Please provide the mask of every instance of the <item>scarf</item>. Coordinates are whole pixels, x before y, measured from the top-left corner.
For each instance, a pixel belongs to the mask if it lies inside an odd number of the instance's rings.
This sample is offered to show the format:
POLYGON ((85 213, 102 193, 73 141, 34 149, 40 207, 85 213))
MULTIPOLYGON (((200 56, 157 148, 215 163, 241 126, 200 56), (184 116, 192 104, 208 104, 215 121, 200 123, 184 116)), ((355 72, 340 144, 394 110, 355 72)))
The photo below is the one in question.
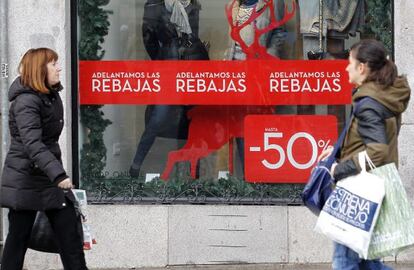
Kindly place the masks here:
POLYGON ((186 7, 190 4, 191 0, 165 0, 165 6, 168 11, 172 13, 169 21, 175 25, 178 32, 178 33, 182 33, 191 34, 192 32, 188 16, 185 10, 185 6, 186 7))

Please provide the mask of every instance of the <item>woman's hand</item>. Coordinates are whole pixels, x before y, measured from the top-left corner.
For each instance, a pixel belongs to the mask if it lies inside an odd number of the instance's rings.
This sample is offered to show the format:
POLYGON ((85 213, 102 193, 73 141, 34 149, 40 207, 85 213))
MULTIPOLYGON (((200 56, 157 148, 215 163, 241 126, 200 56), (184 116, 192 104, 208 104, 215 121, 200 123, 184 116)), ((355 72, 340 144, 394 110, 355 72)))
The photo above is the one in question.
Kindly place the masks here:
POLYGON ((73 186, 72 182, 70 178, 67 178, 62 181, 58 183, 58 187, 62 189, 72 189, 73 187, 73 186))
POLYGON ((318 162, 327 158, 331 154, 333 150, 333 146, 329 146, 327 149, 323 150, 321 154, 319 156, 317 160, 317 162, 318 162))
POLYGON ((330 171, 331 176, 334 177, 334 173, 335 169, 338 164, 336 161, 335 163, 333 163, 331 168, 330 171))

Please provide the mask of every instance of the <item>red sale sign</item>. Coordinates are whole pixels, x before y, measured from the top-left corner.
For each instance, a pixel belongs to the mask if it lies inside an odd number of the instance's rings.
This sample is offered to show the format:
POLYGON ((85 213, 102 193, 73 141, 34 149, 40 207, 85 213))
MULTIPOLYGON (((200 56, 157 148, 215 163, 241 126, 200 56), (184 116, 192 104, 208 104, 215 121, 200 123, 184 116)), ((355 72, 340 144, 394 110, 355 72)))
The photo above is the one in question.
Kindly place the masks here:
POLYGON ((245 134, 245 177, 247 182, 262 183, 306 183, 312 169, 315 164, 319 154, 330 145, 334 144, 337 138, 337 121, 335 116, 316 116, 312 115, 290 116, 268 115, 250 115, 245 118, 244 126, 245 134))
POLYGON ((338 60, 308 61, 304 60, 250 60, 248 61, 80 61, 79 72, 80 104, 170 104, 217 105, 284 105, 347 104, 351 102, 351 88, 345 68, 348 61, 338 60))

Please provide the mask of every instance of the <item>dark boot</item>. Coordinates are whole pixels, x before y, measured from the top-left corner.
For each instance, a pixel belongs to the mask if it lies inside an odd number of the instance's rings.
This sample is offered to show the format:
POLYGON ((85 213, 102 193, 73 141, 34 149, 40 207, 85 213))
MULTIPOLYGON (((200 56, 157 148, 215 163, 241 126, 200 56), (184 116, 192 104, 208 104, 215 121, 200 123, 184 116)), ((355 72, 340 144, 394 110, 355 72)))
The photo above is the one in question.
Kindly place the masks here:
POLYGON ((130 177, 134 178, 138 178, 139 176, 140 170, 140 166, 138 165, 132 164, 129 170, 130 177))

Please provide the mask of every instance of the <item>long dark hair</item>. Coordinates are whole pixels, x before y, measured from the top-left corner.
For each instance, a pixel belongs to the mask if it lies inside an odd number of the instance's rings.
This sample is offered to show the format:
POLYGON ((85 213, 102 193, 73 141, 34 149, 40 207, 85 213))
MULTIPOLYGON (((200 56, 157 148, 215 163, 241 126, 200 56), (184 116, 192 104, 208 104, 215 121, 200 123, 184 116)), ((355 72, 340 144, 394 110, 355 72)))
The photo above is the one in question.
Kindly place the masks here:
POLYGON ((383 44, 377 40, 371 39, 362 40, 351 47, 351 53, 353 57, 360 62, 368 65, 370 71, 365 81, 366 82, 372 81, 377 83, 381 85, 385 88, 392 85, 398 75, 397 67, 387 56, 387 52, 383 44))

